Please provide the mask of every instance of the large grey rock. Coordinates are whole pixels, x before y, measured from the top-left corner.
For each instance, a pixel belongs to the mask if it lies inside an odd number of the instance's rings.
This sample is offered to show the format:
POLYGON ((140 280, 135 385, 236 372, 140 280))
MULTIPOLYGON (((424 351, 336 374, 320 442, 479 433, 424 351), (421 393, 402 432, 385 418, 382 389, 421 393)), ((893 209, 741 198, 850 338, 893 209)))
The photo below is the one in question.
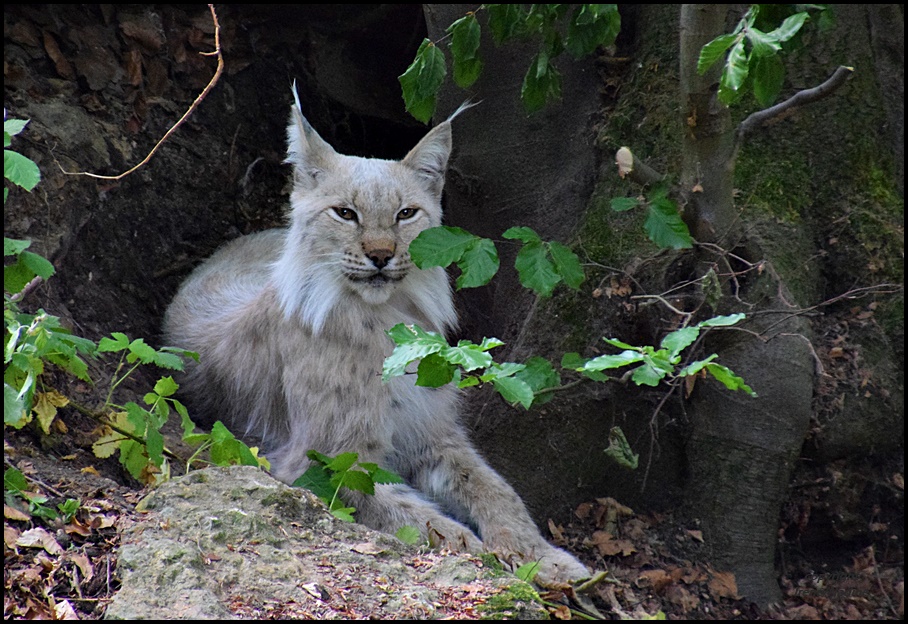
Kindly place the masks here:
POLYGON ((328 514, 324 504, 306 490, 291 488, 250 466, 200 470, 162 485, 138 506, 146 515, 123 533, 118 565, 122 587, 105 613, 107 619, 358 618, 399 619, 455 617, 469 610, 494 609, 496 616, 530 619, 546 617, 534 591, 514 577, 491 570, 476 558, 425 552, 358 524, 344 523, 328 514))

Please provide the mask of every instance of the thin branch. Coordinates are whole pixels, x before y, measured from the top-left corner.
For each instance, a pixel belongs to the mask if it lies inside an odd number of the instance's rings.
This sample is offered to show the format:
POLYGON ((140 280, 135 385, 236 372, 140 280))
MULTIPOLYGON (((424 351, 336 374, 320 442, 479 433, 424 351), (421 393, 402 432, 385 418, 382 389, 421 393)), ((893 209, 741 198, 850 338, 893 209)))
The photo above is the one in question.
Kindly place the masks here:
POLYGON ((844 84, 852 74, 855 69, 841 65, 828 80, 818 86, 800 91, 790 98, 767 109, 756 112, 747 117, 739 126, 736 133, 736 150, 743 142, 747 135, 759 128, 771 120, 793 110, 827 97, 844 84))
POLYGON ((217 56, 218 64, 214 75, 207 85, 184 114, 165 134, 142 161, 127 171, 115 176, 100 175, 87 172, 68 172, 58 163, 61 172, 66 175, 82 175, 103 180, 117 181, 133 173, 148 163, 156 152, 163 144, 189 117, 213 88, 218 81, 223 71, 224 65, 219 36, 220 29, 213 3, 208 5, 214 23, 215 51, 199 53, 205 56, 217 56))

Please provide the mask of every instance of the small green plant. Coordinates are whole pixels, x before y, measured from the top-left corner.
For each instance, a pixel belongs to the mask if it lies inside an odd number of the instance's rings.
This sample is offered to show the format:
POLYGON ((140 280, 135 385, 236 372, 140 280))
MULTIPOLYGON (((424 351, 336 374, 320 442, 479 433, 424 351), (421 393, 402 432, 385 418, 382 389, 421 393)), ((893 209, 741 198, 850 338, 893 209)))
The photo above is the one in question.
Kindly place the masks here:
POLYGON ((78 499, 69 499, 57 504, 56 509, 45 505, 49 499, 43 495, 30 490, 26 479, 22 472, 15 468, 9 467, 4 470, 4 484, 5 504, 18 508, 15 503, 18 498, 28 504, 28 515, 50 521, 61 520, 65 523, 69 523, 75 515, 79 508, 81 503, 78 499))
MULTIPOLYGON (((197 434, 185 407, 174 396, 178 386, 171 376, 161 378, 144 398, 145 408, 132 401, 120 406, 113 402, 114 391, 141 365, 152 365, 172 370, 183 370, 183 359, 199 357, 195 353, 171 347, 153 348, 142 339, 130 340, 125 334, 116 332, 97 343, 74 335, 61 325, 60 319, 41 310, 33 314, 21 312, 19 303, 33 286, 53 276, 54 266, 40 255, 27 251, 31 241, 4 238, 4 256, 15 260, 4 267, 4 314, 6 329, 4 340, 4 426, 21 428, 35 420, 45 434, 49 434, 59 408, 69 405, 100 421, 99 438, 92 447, 96 457, 105 458, 118 451, 121 463, 133 477, 144 483, 158 483, 171 475, 167 456, 176 457, 165 448, 161 429, 174 410, 181 416, 185 442, 200 447, 186 463, 189 469, 203 451, 208 450, 213 464, 222 465, 239 463, 267 467, 267 461, 235 437, 219 421, 208 434, 197 434), (104 405, 97 412, 76 404, 58 391, 41 386, 41 379, 48 364, 54 365, 83 381, 92 383, 85 358, 94 358, 107 353, 120 353, 121 357, 112 378, 104 405)), ((11 150, 5 150, 5 179, 30 192, 40 180, 40 172, 33 161, 11 150)), ((29 494, 14 472, 8 472, 7 490, 27 498, 34 514, 49 517, 57 512, 44 506, 39 494, 29 494)), ((5 148, 11 144, 11 137, 21 132, 28 122, 21 120, 4 120, 5 148)), ((65 503, 61 513, 69 513, 70 504, 65 503)), ((8 197, 8 190, 4 188, 4 203, 8 197)))
MULTIPOLYGON (((356 509, 345 504, 340 496, 342 487, 372 495, 375 491, 375 485, 379 483, 403 483, 403 479, 395 473, 381 468, 376 464, 368 462, 360 462, 357 453, 342 453, 333 458, 314 450, 310 450, 306 453, 312 463, 305 473, 295 480, 292 485, 308 489, 326 502, 332 515, 344 521, 353 522, 356 509)), ((412 531, 404 531, 402 541, 408 541, 412 536, 412 531)))
MULTIPOLYGON (((476 11, 470 12, 454 22, 446 31, 453 62, 453 80, 460 88, 469 88, 481 75, 483 64, 479 52, 482 26, 476 16, 484 13, 487 17, 487 24, 496 46, 515 39, 540 41, 539 48, 530 63, 521 87, 521 98, 528 113, 538 111, 549 101, 559 98, 561 94, 561 75, 553 61, 565 51, 577 59, 590 55, 600 46, 613 44, 620 29, 620 17, 616 5, 581 4, 574 7, 563 4, 534 4, 527 7, 517 4, 482 4, 476 11)), ((434 114, 437 95, 447 75, 447 60, 439 42, 424 39, 413 62, 399 78, 407 111, 425 124, 434 114)))

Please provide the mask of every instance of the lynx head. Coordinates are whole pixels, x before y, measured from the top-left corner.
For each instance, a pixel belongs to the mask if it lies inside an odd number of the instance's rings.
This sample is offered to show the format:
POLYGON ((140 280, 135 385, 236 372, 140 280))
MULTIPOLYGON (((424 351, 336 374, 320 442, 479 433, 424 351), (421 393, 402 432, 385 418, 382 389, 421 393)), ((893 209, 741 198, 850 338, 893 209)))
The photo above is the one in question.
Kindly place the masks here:
POLYGON ((381 306, 389 304, 400 310, 413 309, 438 330, 453 325, 454 315, 449 286, 442 269, 418 270, 408 254, 408 245, 422 230, 442 224, 441 195, 452 142, 450 119, 431 130, 400 162, 341 155, 325 142, 303 116, 297 98, 288 129, 288 162, 293 168, 290 226, 284 253, 275 268, 279 294, 286 316, 297 314, 316 332, 344 307, 381 306))

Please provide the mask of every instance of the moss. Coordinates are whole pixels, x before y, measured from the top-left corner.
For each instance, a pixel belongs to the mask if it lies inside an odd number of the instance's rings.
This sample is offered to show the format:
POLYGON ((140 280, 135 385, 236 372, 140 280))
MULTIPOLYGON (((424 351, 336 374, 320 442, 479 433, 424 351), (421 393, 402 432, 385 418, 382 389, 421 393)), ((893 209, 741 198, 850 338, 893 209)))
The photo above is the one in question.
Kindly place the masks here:
MULTIPOLYGON (((528 615, 527 610, 534 606, 542 604, 542 599, 534 588, 526 582, 521 581, 515 577, 510 585, 506 586, 497 594, 488 598, 485 603, 478 606, 477 611, 483 620, 526 619, 528 615)), ((544 612, 540 607, 534 615, 542 616, 544 612)))

